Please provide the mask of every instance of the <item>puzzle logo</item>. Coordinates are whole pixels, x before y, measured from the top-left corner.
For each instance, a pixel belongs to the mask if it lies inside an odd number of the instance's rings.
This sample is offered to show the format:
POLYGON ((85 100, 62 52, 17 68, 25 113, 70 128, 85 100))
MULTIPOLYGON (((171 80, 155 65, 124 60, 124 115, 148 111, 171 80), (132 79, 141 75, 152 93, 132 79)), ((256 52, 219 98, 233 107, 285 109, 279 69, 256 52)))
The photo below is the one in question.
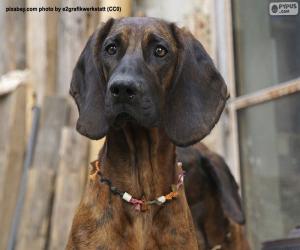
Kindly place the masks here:
POLYGON ((272 15, 297 15, 298 13, 298 2, 271 2, 269 6, 269 14, 272 15))

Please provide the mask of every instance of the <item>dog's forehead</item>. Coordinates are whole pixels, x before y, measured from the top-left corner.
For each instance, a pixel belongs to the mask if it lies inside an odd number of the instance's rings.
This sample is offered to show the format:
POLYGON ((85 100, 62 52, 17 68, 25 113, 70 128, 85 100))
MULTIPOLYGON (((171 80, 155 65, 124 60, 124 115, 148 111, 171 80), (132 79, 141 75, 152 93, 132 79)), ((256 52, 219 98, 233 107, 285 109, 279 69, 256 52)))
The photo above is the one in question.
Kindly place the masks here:
POLYGON ((117 34, 121 34, 126 37, 130 37, 134 36, 136 39, 140 40, 144 39, 150 34, 155 34, 163 38, 168 41, 173 42, 174 40, 170 28, 170 24, 163 20, 154 18, 144 17, 130 17, 126 18, 123 18, 115 21, 114 25, 111 29, 110 34, 112 36, 117 34))

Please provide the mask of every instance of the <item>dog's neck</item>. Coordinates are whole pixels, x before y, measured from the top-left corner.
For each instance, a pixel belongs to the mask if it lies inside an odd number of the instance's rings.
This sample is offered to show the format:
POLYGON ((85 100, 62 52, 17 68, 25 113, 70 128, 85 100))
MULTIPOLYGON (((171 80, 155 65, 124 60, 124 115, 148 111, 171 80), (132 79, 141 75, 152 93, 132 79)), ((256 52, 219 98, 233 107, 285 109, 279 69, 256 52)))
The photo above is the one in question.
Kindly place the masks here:
POLYGON ((128 124, 121 129, 110 131, 106 139, 105 147, 100 156, 103 160, 103 175, 110 179, 114 186, 121 190, 129 193, 136 198, 150 200, 166 194, 170 191, 171 185, 175 183, 177 179, 175 146, 167 137, 163 129, 155 128, 151 129, 147 129, 137 126, 128 124))

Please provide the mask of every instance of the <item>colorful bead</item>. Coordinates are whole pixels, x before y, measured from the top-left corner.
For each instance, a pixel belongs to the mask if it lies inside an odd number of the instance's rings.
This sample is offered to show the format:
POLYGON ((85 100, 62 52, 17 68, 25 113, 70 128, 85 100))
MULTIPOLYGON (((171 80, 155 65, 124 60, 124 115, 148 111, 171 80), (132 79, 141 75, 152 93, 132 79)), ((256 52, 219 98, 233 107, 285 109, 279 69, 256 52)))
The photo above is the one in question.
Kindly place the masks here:
POLYGON ((161 196, 156 199, 158 202, 162 204, 166 202, 166 197, 165 196, 161 196))
POLYGON ((132 198, 132 196, 126 192, 125 191, 122 197, 122 199, 123 199, 128 202, 130 202, 130 201, 132 198))

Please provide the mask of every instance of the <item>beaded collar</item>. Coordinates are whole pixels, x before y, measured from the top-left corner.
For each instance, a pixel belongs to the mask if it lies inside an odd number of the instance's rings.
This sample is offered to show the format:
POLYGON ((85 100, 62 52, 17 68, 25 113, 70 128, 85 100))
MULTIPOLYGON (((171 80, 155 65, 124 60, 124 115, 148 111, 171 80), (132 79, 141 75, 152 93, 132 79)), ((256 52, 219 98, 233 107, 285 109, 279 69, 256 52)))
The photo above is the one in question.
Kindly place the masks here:
POLYGON ((108 185, 111 193, 118 196, 131 205, 132 205, 135 210, 143 212, 148 210, 149 209, 149 205, 158 205, 160 206, 167 202, 171 201, 179 195, 178 190, 179 192, 179 188, 183 185, 184 174, 184 172, 182 169, 182 163, 178 161, 177 165, 180 170, 180 172, 178 176, 177 184, 175 184, 171 185, 171 192, 165 195, 163 195, 153 200, 138 199, 133 197, 132 195, 126 192, 120 191, 117 187, 113 186, 111 180, 108 180, 110 179, 104 177, 101 171, 100 161, 96 160, 97 161, 91 162, 92 167, 96 170, 91 174, 90 175, 90 179, 96 180, 98 175, 99 176, 100 176, 99 182, 108 185))

